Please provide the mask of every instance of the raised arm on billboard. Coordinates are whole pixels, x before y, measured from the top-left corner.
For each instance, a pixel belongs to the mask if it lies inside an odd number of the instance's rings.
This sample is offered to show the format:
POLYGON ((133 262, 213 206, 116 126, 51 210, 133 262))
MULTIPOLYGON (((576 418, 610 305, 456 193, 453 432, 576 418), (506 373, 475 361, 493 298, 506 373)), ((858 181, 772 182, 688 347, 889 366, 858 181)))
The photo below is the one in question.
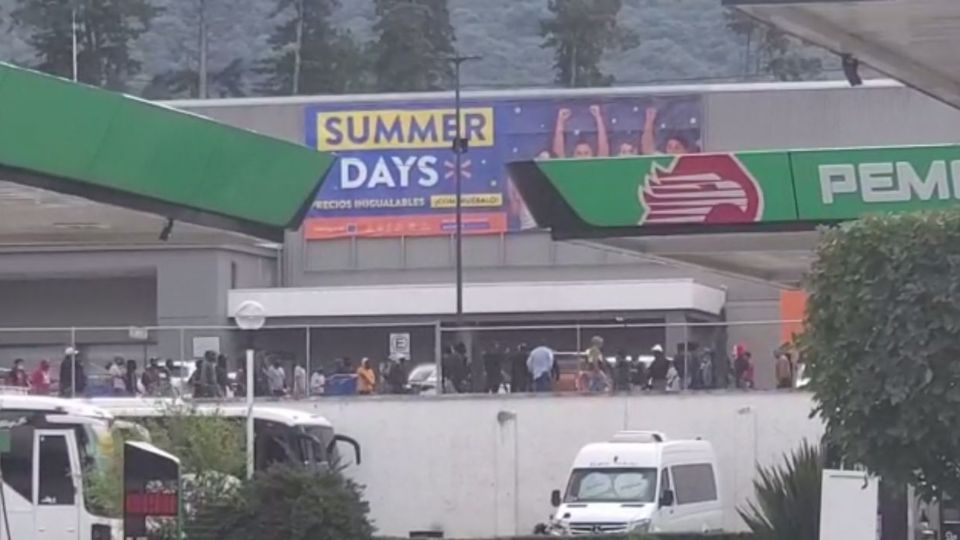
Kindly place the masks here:
POLYGON ((658 112, 655 107, 647 107, 645 115, 645 119, 643 131, 641 137, 641 151, 643 155, 650 155, 659 153, 656 147, 655 126, 656 117, 658 112))
POLYGON ((599 105, 591 105, 589 108, 590 113, 594 118, 596 122, 598 138, 597 145, 597 151, 596 155, 599 157, 606 157, 610 156, 610 149, 607 131, 604 120, 601 108, 599 105))
POLYGON ((565 134, 566 124, 572 114, 571 110, 567 108, 562 108, 558 110, 553 141, 553 153, 556 158, 561 158, 565 157, 565 134))

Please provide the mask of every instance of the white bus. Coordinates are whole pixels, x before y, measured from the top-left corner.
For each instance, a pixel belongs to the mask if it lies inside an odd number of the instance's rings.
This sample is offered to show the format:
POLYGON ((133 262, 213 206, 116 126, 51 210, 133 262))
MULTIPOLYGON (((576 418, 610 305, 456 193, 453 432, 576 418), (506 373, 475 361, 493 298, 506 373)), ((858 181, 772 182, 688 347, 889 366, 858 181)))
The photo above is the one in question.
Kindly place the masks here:
MULTIPOLYGON (((336 434, 333 425, 322 416, 280 407, 255 405, 253 411, 255 422, 255 436, 254 457, 256 470, 264 470, 274 463, 281 462, 323 467, 340 465, 359 464, 361 459, 361 450, 358 442, 347 436, 336 434), (351 447, 352 453, 341 457, 338 446, 342 443, 351 447)), ((106 410, 116 417, 134 421, 150 418, 159 419, 185 405, 172 399, 130 398, 95 398, 87 402, 106 410)), ((247 407, 242 405, 198 404, 186 410, 193 412, 235 418, 239 421, 247 417, 247 407)))
POLYGON ((121 533, 121 522, 98 514, 85 489, 84 475, 104 466, 113 454, 112 428, 114 423, 113 417, 105 410, 79 402, 57 398, 21 395, 0 395, 0 428, 9 432, 9 450, 0 454, 0 472, 2 476, 2 489, 0 501, 0 538, 16 540, 26 539, 47 540, 111 540, 121 533))
MULTIPOLYGON (((85 401, 26 395, 0 394, 0 429, 9 432, 10 451, 0 453, 0 472, 2 476, 2 492, 0 496, 0 540, 113 540, 122 534, 122 521, 107 517, 90 502, 85 476, 103 469, 114 455, 114 428, 145 432, 139 425, 119 420, 120 416, 136 419, 163 416, 164 410, 155 403, 142 400, 104 399, 105 407, 85 401)), ((355 463, 360 463, 360 447, 353 439, 335 434, 332 425, 322 417, 280 408, 255 407, 255 464, 258 471, 276 462, 296 462, 311 466, 327 467, 340 462, 336 443, 343 442, 352 445, 355 463)), ((198 412, 240 418, 246 416, 246 408, 241 406, 200 406, 198 412)))

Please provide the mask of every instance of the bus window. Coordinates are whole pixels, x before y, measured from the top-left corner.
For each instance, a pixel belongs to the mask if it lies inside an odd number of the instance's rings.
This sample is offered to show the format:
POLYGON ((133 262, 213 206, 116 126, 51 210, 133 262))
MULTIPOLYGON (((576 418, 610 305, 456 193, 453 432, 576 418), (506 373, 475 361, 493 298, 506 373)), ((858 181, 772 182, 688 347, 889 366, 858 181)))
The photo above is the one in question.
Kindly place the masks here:
POLYGON ((34 429, 31 425, 19 425, 10 429, 11 435, 11 445, 9 453, 0 454, 0 468, 2 472, 3 482, 32 504, 33 491, 32 486, 33 456, 33 447, 34 429))
POLYGON ((75 490, 67 441, 65 435, 44 435, 39 438, 38 497, 38 505, 58 505, 71 506, 75 504, 75 490))

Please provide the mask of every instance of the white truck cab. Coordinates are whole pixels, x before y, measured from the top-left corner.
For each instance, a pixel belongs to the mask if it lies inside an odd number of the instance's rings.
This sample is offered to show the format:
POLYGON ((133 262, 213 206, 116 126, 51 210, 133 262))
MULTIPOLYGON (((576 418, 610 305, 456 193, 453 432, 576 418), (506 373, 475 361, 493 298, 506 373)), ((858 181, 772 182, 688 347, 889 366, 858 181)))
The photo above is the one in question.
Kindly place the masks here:
POLYGON ((593 535, 610 533, 689 532, 695 533, 720 531, 722 527, 722 512, 716 469, 716 460, 712 444, 702 440, 669 440, 661 432, 625 431, 617 434, 608 442, 588 444, 579 451, 574 461, 565 492, 553 491, 551 502, 557 509, 547 530, 551 535, 593 535))

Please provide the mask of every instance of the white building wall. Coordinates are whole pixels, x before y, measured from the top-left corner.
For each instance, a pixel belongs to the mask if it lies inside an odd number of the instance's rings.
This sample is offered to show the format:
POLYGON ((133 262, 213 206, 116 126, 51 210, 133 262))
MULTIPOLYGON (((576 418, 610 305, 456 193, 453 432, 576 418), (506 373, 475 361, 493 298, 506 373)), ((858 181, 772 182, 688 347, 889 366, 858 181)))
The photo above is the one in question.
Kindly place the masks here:
POLYGON ((546 397, 528 396, 415 399, 388 398, 336 399, 284 404, 288 407, 312 411, 328 418, 339 432, 356 438, 363 446, 363 464, 349 468, 349 474, 364 486, 380 535, 406 537, 410 531, 442 529, 448 538, 471 538, 532 532, 534 525, 549 518, 549 491, 564 487, 570 464, 581 445, 606 439, 619 430, 659 430, 674 438, 701 437, 714 443, 718 456, 726 529, 743 527, 735 508, 752 495, 752 481, 756 463, 771 464, 805 438, 817 442, 824 431, 819 420, 808 418, 813 404, 808 393, 753 392, 749 393, 615 397, 607 396, 546 397))

